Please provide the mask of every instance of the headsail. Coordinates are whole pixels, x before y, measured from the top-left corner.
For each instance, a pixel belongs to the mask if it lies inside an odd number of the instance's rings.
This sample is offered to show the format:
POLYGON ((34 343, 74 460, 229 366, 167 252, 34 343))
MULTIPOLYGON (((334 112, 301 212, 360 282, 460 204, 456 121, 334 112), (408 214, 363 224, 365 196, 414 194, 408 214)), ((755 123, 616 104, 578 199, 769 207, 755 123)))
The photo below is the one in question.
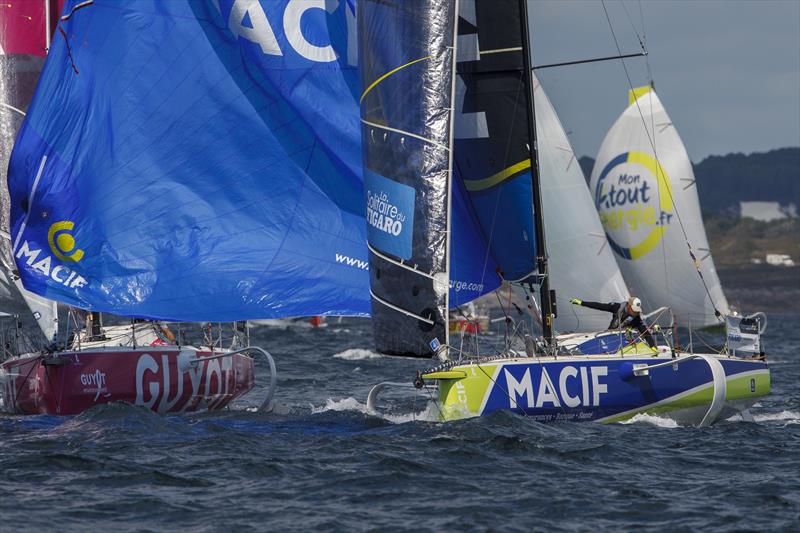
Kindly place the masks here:
POLYGON ((426 0, 387 2, 365 0, 358 3, 360 66, 362 81, 361 111, 364 164, 364 191, 367 211, 373 324, 377 349, 383 353, 428 357, 447 342, 449 263, 448 239, 451 222, 451 164, 452 98, 456 18, 454 1, 426 0))
POLYGON ((591 186, 600 217, 623 274, 631 290, 651 309, 666 305, 671 307, 680 325, 698 327, 720 324, 714 309, 726 315, 729 310, 713 262, 703 224, 691 161, 671 120, 653 89, 636 89, 629 105, 607 134, 600 148, 591 178, 591 186))
POLYGON ((367 262, 362 202, 358 115, 352 111, 358 98, 354 15, 352 2, 141 1, 121 4, 115 0, 67 1, 61 24, 66 39, 57 34, 27 119, 14 149, 9 176, 14 253, 25 286, 36 293, 80 307, 139 317, 190 320, 225 320, 323 314, 366 315, 369 311, 367 262))
POLYGON ((558 293, 559 312, 554 324, 558 332, 595 331, 605 329, 609 323, 609 314, 569 304, 571 298, 604 302, 625 301, 629 296, 627 287, 609 246, 585 179, 562 125, 541 84, 534 78, 534 98, 541 181, 550 268, 550 284, 558 293))

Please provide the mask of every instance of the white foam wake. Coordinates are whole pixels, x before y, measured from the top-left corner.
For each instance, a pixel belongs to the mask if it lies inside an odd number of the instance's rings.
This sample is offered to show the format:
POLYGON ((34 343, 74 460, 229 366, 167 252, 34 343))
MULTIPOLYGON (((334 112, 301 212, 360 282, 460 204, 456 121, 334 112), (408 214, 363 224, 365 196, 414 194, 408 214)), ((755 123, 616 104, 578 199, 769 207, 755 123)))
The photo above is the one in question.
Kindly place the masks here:
POLYGON ((754 414, 753 417, 756 422, 779 421, 785 421, 790 424, 796 424, 800 423, 800 413, 793 411, 786 410, 776 413, 772 413, 754 414))
POLYGON ((438 421, 438 412, 435 405, 431 402, 427 402, 426 408, 420 412, 413 412, 405 414, 390 414, 372 411, 367 408, 366 404, 360 402, 352 397, 336 400, 328 398, 324 406, 312 406, 311 414, 316 414, 331 411, 341 412, 344 411, 352 411, 371 416, 376 416, 395 424, 401 424, 416 421, 438 421))
POLYGON ((380 354, 370 350, 361 348, 351 348, 335 354, 332 357, 347 360, 360 360, 381 358, 384 357, 380 354))
POLYGON ((645 413, 637 413, 635 416, 628 420, 620 422, 622 424, 645 423, 664 428, 676 428, 680 425, 674 420, 645 413))

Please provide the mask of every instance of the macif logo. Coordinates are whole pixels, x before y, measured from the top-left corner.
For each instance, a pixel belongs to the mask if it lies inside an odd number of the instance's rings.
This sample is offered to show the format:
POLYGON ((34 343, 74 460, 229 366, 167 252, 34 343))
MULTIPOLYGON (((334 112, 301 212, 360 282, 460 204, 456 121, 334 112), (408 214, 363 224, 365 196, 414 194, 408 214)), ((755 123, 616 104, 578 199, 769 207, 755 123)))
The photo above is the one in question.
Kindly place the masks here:
POLYGON ((47 238, 50 250, 57 259, 57 261, 43 250, 27 240, 23 241, 18 250, 15 249, 15 257, 18 261, 18 265, 22 268, 23 261, 34 272, 71 289, 84 287, 87 283, 86 279, 68 266, 58 263, 78 263, 84 256, 84 250, 77 247, 75 238, 72 234, 75 224, 70 221, 60 221, 51 225, 48 231, 47 238))
POLYGON ((84 257, 84 251, 81 249, 76 249, 76 243, 72 231, 74 228, 74 223, 70 221, 60 221, 51 225, 48 231, 48 243, 53 254, 61 260, 67 262, 78 262, 84 257))

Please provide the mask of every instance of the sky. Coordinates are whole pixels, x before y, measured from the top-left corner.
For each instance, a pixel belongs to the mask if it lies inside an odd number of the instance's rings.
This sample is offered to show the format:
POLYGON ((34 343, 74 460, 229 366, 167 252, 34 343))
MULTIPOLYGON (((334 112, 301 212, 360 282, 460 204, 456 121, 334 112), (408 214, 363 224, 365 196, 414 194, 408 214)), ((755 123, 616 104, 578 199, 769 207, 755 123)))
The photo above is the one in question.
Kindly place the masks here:
MULTIPOLYGON (((749 153, 800 145, 800 0, 643 0, 605 0, 605 5, 622 54, 641 51, 637 33, 645 38, 656 89, 695 163, 708 156, 738 152, 749 153)), ((537 74, 570 137, 576 155, 595 157, 605 134, 627 104, 628 80, 619 60, 592 64, 537 70, 537 74)), ((529 0, 533 65, 616 55, 617 50, 601 0, 529 0)), ((633 87, 647 84, 647 65, 643 57, 625 60, 633 87)))

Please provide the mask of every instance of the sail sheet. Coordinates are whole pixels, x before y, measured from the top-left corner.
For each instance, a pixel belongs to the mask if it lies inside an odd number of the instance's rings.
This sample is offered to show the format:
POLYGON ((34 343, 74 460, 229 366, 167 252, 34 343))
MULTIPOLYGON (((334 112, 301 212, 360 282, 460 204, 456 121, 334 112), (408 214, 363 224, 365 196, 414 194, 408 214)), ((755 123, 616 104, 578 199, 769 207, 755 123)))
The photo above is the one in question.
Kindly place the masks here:
POLYGON ((451 158, 452 96, 456 22, 455 1, 421 0, 391 2, 363 0, 358 3, 360 73, 362 77, 361 113, 364 166, 364 190, 370 252, 370 293, 372 297, 372 319, 377 349, 383 353, 428 357, 447 342, 449 259, 448 237, 451 223, 451 158))
POLYGON ((224 320, 322 314, 365 315, 369 310, 367 262, 357 113, 358 85, 354 8, 351 2, 159 1, 67 1, 61 34, 55 36, 42 77, 13 153, 9 177, 14 254, 24 285, 38 294, 84 308, 146 318, 192 320, 224 320))
POLYGON ((590 187, 603 225, 622 272, 633 294, 641 298, 647 311, 666 305, 671 307, 680 325, 698 327, 719 324, 714 308, 725 315, 729 310, 713 262, 703 224, 691 161, 675 127, 654 90, 644 87, 633 92, 630 104, 614 124, 601 145, 592 174, 590 187), (692 248, 693 259, 686 241, 692 248))
POLYGON ((565 131, 539 80, 534 77, 534 98, 544 222, 547 234, 547 245, 551 288, 556 290, 559 311, 553 325, 558 332, 594 331, 606 329, 610 321, 610 314, 569 304, 571 299, 605 302, 616 302, 628 300, 628 290, 607 240, 585 178, 565 131))
POLYGON ((459 3, 458 52, 456 87, 455 166, 467 192, 499 274, 506 280, 524 280, 536 270, 536 249, 533 206, 533 189, 529 140, 530 89, 524 67, 522 26, 519 0, 474 1, 464 0, 459 3))

